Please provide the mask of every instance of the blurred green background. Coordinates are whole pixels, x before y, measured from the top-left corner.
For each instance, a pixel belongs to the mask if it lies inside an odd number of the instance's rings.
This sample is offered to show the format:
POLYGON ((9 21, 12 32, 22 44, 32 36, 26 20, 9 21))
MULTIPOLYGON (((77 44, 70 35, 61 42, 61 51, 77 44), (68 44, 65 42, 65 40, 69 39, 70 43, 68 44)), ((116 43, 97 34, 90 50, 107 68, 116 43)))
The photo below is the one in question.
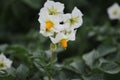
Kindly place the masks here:
MULTIPOLYGON (((107 13, 107 8, 111 6, 112 4, 116 2, 120 4, 120 0, 55 0, 53 1, 58 1, 65 4, 65 8, 64 12, 67 13, 71 13, 71 12, 76 5, 82 12, 84 14, 83 19, 83 24, 79 29, 77 32, 76 36, 76 40, 72 42, 70 41, 67 49, 60 52, 59 51, 58 58, 58 63, 61 63, 70 58, 76 58, 76 56, 80 58, 85 54, 88 53, 94 54, 95 51, 99 51, 104 55, 99 55, 106 59, 112 61, 117 61, 119 65, 120 63, 119 64, 120 56, 120 22, 117 20, 110 20, 107 13), (115 54, 110 54, 110 56, 105 55, 110 53, 114 53, 115 54), (115 57, 119 55, 118 59, 115 57)), ((1 52, 3 51, 3 47, 6 45, 19 45, 31 51, 34 51, 39 49, 41 50, 45 50, 49 49, 50 40, 49 39, 44 37, 39 33, 40 25, 38 21, 38 14, 40 10, 43 6, 46 1, 47 0, 0 0, 0 38, 1 52)), ((93 79, 96 80, 120 80, 120 75, 119 71, 113 75, 108 73, 102 73, 106 75, 106 79, 93 79)), ((86 80, 93 80, 92 78, 90 79, 88 77, 84 79, 86 80)), ((101 73, 100 71, 94 70, 93 72, 101 73)), ((87 66, 93 67, 88 62, 87 66)), ((83 57, 87 64, 86 58, 83 57)), ((92 55, 92 59, 94 58, 92 55)), ((114 67, 110 69, 114 69, 114 67)), ((97 74, 93 75, 96 76, 96 75, 97 74)))

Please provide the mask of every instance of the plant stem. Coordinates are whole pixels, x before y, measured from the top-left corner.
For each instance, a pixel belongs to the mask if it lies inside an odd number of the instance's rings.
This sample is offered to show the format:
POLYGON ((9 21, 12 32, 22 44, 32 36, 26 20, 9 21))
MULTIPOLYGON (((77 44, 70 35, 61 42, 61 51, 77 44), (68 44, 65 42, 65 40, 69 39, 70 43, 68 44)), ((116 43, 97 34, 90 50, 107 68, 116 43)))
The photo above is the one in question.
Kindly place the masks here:
POLYGON ((50 62, 51 66, 54 62, 54 51, 51 51, 51 55, 50 62))
MULTIPOLYGON (((54 54, 56 47, 56 45, 55 44, 51 44, 50 46, 51 54, 49 65, 49 69, 51 69, 51 67, 53 66, 54 62, 55 54, 54 54)), ((48 78, 48 80, 52 80, 51 72, 53 70, 49 70, 51 71, 50 72, 48 71, 46 71, 48 78)))
POLYGON ((48 80, 52 80, 51 75, 50 76, 49 72, 47 72, 48 78, 48 80))
MULTIPOLYGON (((51 69, 52 64, 53 66, 54 60, 54 52, 55 51, 51 50, 51 55, 49 64, 51 65, 49 65, 50 69, 51 69)), ((48 78, 48 80, 52 80, 51 73, 51 72, 46 71, 48 78)), ((51 71, 52 70, 50 70, 50 71, 51 71)))

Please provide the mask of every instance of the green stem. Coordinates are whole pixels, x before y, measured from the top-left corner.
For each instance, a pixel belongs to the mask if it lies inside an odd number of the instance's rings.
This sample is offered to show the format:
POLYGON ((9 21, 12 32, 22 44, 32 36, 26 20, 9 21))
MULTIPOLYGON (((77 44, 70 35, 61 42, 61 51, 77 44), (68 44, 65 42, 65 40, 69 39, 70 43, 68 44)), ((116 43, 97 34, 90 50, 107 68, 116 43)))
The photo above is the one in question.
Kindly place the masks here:
POLYGON ((54 51, 51 51, 51 55, 50 62, 51 66, 54 62, 54 51))
POLYGON ((51 75, 50 76, 49 72, 46 71, 48 78, 48 80, 52 80, 51 75))
MULTIPOLYGON (((53 64, 54 62, 54 52, 55 51, 51 50, 51 55, 49 65, 50 69, 53 64)), ((48 80, 52 80, 51 73, 51 72, 46 71, 48 78, 48 80)))
MULTIPOLYGON (((51 44, 50 46, 51 54, 49 65, 48 64, 49 69, 51 69, 52 65, 53 67, 55 55, 54 53, 56 48, 56 45, 55 44, 51 44)), ((47 71, 46 71, 48 78, 48 80, 52 80, 51 72, 47 71)), ((51 71, 52 70, 50 70, 50 71, 51 71)))

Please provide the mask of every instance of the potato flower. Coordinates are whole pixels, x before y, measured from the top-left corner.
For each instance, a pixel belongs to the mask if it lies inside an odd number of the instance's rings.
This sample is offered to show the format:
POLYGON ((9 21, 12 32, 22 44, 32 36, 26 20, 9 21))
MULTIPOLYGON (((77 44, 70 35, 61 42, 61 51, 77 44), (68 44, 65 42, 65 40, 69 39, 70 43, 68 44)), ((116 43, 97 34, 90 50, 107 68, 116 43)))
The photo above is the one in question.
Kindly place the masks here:
POLYGON ((59 43, 60 43, 60 44, 63 48, 67 48, 67 43, 69 40, 74 41, 75 39, 76 30, 71 30, 73 31, 65 32, 60 32, 54 37, 50 37, 51 40, 54 44, 59 43))
POLYGON ((45 4, 44 3, 44 7, 40 10, 39 16, 40 15, 44 13, 46 15, 55 15, 62 14, 64 9, 64 4, 63 4, 59 2, 55 2, 50 0, 47 0, 45 4))
POLYGON ((59 24, 59 17, 57 16, 42 16, 38 19, 41 24, 39 25, 41 25, 40 28, 40 32, 42 35, 47 37, 50 36, 54 35, 55 32, 58 32, 59 28, 58 30, 59 24))
POLYGON ((114 4, 107 9, 107 10, 109 17, 111 20, 120 19, 120 5, 119 7, 118 3, 114 3, 114 4))
POLYGON ((4 54, 0 54, 0 70, 5 70, 11 67, 12 61, 10 59, 6 58, 4 54))
POLYGON ((64 4, 60 3, 61 2, 56 2, 49 0, 47 0, 44 5, 44 7, 40 10, 39 17, 38 21, 40 22, 40 32, 43 36, 48 37, 49 37, 52 42, 52 43, 56 44, 60 44, 63 48, 67 48, 67 43, 68 41, 72 41, 75 40, 75 37, 77 29, 78 28, 82 25, 83 22, 82 17, 83 15, 81 11, 76 7, 73 9, 72 13, 66 13, 66 14, 63 12, 64 8, 64 4))
POLYGON ((68 21, 69 25, 70 24, 69 28, 73 29, 77 28, 81 26, 83 22, 82 16, 83 16, 82 12, 76 7, 75 7, 72 12, 72 15, 71 13, 68 21))

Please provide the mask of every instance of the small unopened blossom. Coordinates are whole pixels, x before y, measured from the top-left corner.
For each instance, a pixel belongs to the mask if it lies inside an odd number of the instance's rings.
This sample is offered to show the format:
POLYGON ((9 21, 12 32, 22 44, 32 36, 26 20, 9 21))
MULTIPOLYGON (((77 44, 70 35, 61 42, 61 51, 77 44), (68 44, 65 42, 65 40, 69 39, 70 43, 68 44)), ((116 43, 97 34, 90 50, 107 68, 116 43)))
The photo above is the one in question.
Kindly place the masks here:
POLYGON ((109 17, 111 20, 120 19, 120 7, 118 3, 114 3, 114 4, 107 9, 107 10, 109 17))
POLYGON ((5 70, 11 67, 12 63, 12 61, 10 59, 6 58, 6 57, 3 53, 1 54, 0 55, 0 70, 5 70))

